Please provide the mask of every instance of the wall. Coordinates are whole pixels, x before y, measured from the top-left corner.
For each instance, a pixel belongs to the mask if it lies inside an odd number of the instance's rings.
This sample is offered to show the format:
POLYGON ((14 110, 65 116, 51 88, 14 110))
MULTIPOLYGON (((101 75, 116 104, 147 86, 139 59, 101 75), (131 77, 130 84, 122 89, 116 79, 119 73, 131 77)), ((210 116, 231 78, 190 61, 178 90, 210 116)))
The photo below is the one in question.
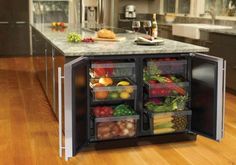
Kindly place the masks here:
POLYGON ((160 0, 153 0, 149 1, 149 5, 148 3, 149 7, 149 13, 159 13, 160 11, 160 0))
POLYGON ((125 6, 128 5, 135 5, 136 7, 136 13, 149 13, 149 1, 155 1, 153 0, 120 0, 120 13, 124 13, 125 9, 125 6))

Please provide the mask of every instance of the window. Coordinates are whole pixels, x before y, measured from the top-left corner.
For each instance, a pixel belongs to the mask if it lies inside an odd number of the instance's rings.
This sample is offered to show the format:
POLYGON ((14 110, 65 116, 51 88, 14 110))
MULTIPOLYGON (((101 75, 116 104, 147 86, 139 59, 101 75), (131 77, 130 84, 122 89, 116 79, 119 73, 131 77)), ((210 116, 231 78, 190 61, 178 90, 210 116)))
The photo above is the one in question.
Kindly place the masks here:
POLYGON ((205 0, 205 10, 214 9, 216 14, 216 15, 221 16, 236 16, 236 0, 205 0))
POLYGON ((176 0, 164 0, 164 13, 175 13, 176 0))
POLYGON ((162 0, 164 1, 163 4, 163 13, 169 13, 184 14, 190 14, 190 10, 191 0, 162 0))
POLYGON ((190 5, 190 0, 179 0, 178 7, 178 13, 185 14, 189 14, 190 12, 190 7, 191 3, 190 5))

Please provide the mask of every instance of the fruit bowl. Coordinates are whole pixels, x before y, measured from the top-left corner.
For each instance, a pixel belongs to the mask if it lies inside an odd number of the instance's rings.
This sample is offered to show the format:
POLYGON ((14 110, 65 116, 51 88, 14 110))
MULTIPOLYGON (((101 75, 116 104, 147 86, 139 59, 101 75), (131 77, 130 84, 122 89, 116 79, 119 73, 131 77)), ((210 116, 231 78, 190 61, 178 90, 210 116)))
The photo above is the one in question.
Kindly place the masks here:
POLYGON ((67 27, 64 22, 52 22, 51 24, 51 28, 59 29, 62 28, 66 28, 67 27))

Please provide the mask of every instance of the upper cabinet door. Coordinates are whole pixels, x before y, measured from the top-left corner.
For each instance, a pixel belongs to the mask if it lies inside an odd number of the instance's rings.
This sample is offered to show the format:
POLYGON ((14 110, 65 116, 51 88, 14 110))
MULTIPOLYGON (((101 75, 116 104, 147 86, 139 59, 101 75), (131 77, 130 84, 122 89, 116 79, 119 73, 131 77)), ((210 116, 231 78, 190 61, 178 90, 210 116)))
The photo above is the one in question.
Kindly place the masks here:
POLYGON ((88 84, 87 80, 88 74, 88 58, 80 57, 64 65, 64 83, 65 115, 65 155, 66 159, 75 155, 88 141, 88 113, 87 106, 88 92, 87 94, 88 84))
POLYGON ((202 135, 219 141, 223 136, 224 113, 225 89, 225 74, 226 64, 224 60, 220 58, 215 57, 202 54, 193 54, 191 62, 192 68, 191 92, 192 92, 191 104, 192 110, 192 131, 202 135))

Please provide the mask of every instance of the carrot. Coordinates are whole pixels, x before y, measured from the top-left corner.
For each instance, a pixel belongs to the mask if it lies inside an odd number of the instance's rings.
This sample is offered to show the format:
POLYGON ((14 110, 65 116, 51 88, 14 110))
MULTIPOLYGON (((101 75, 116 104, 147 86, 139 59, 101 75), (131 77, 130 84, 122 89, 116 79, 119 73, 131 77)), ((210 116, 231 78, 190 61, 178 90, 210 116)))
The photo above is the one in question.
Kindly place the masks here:
POLYGON ((182 88, 174 84, 170 85, 172 86, 171 89, 175 90, 177 92, 182 95, 185 95, 186 91, 182 88))
POLYGON ((174 90, 180 94, 182 95, 186 95, 185 94, 186 91, 182 88, 178 86, 175 84, 174 83, 171 79, 166 77, 165 79, 167 83, 171 83, 173 84, 168 84, 168 87, 173 90, 174 90))

